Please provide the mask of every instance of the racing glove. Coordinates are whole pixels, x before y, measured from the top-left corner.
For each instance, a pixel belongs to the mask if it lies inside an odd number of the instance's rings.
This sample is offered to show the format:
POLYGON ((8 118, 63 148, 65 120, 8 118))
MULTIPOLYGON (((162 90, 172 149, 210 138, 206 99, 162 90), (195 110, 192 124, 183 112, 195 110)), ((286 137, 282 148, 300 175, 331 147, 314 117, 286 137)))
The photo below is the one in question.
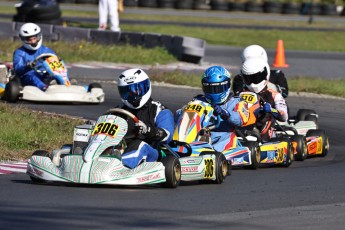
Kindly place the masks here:
POLYGON ((36 62, 32 61, 30 62, 29 62, 25 65, 28 67, 32 69, 36 66, 36 62))
POLYGON ((266 102, 263 107, 262 110, 264 113, 270 113, 276 118, 277 118, 279 114, 278 111, 279 110, 277 110, 273 108, 272 108, 271 104, 266 102))
POLYGON ((167 134, 166 133, 164 130, 164 129, 152 127, 149 125, 148 125, 141 121, 140 121, 134 125, 138 128, 138 134, 150 139, 155 140, 160 140, 164 139, 167 134))
POLYGON ((224 120, 228 120, 230 117, 230 115, 228 111, 222 108, 220 108, 222 107, 216 104, 212 104, 212 106, 214 110, 213 114, 216 116, 220 115, 220 117, 224 120))

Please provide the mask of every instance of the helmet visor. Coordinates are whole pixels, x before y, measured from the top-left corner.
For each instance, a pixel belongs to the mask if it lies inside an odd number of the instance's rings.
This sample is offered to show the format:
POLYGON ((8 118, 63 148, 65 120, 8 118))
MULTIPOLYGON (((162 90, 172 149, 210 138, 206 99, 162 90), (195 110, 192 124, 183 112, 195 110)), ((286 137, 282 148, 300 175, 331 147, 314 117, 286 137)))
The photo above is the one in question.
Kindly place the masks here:
POLYGON ((247 75, 243 73, 242 74, 244 81, 246 85, 255 84, 257 84, 265 80, 267 80, 268 72, 267 68, 266 66, 263 70, 257 73, 253 74, 247 75))
POLYGON ((121 98, 128 101, 134 101, 139 99, 142 97, 149 91, 150 87, 150 83, 149 79, 146 79, 146 80, 136 83, 124 86, 120 86, 118 87, 121 98))
POLYGON ((229 89, 231 85, 230 80, 225 80, 227 81, 220 82, 210 83, 202 81, 202 88, 204 93, 209 94, 217 94, 225 92, 229 89))
POLYGON ((38 43, 41 39, 42 35, 41 33, 36 34, 38 35, 28 36, 20 36, 21 39, 24 43, 29 44, 34 44, 38 43))

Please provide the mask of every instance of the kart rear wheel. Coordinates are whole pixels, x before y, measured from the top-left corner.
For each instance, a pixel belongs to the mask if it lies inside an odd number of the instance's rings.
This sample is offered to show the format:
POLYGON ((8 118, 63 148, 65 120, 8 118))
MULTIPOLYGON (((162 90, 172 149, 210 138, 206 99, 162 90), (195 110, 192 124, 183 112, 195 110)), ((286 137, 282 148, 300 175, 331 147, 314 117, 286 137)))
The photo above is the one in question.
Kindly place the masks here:
POLYGON ((229 169, 228 162, 223 154, 218 152, 216 152, 214 153, 216 157, 215 162, 215 167, 216 167, 215 171, 216 175, 216 180, 213 182, 216 184, 222 184, 229 172, 228 173, 229 169))
MULTIPOLYGON (((31 155, 34 156, 42 156, 51 158, 50 157, 50 153, 48 151, 44 150, 37 150, 31 155)), ((30 177, 31 181, 35 183, 41 183, 39 184, 47 183, 47 181, 42 179, 31 176, 30 177)))
POLYGON ((322 152, 320 156, 323 157, 324 157, 328 154, 329 148, 329 141, 328 137, 325 132, 325 131, 321 129, 317 129, 315 130, 308 130, 307 134, 306 132, 306 137, 315 136, 320 136, 322 139, 322 152))
POLYGON ((259 145, 256 141, 248 141, 243 144, 243 145, 249 148, 250 152, 251 152, 250 156, 252 164, 251 165, 244 167, 246 168, 253 169, 257 169, 259 167, 261 160, 261 153, 259 145))
POLYGON ((166 182, 162 183, 162 187, 169 188, 175 188, 179 185, 181 178, 181 165, 179 159, 171 155, 167 155, 169 156, 164 157, 161 161, 165 167, 165 174, 166 182))
POLYGON ((90 91, 94 88, 101 88, 102 90, 102 87, 99 83, 95 82, 93 83, 91 83, 88 88, 88 92, 92 92, 90 91))
POLYGON ((292 136, 291 139, 292 142, 296 142, 297 144, 296 152, 297 152, 295 156, 295 160, 299 161, 303 161, 307 158, 308 152, 307 144, 306 139, 303 135, 295 135, 297 136, 292 136))
POLYGON ((20 93, 20 84, 18 80, 12 80, 6 84, 4 95, 4 100, 10 103, 16 103, 18 101, 20 93))

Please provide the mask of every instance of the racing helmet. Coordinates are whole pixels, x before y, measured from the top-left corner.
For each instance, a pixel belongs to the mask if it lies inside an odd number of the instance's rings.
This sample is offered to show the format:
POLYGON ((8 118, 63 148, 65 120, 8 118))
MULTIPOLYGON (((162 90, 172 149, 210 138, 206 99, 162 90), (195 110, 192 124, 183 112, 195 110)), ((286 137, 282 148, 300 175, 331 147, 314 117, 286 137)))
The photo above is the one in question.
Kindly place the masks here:
POLYGON ((205 70, 204 74, 203 74, 201 82, 202 84, 202 89, 204 93, 206 99, 209 103, 220 104, 224 103, 228 98, 231 92, 231 74, 224 68, 220 66, 212 66, 205 70))
POLYGON ((248 58, 259 57, 263 59, 263 60, 267 62, 268 60, 267 54, 264 48, 258 45, 249 45, 251 46, 247 46, 242 52, 241 59, 242 59, 242 63, 246 61, 248 58))
POLYGON ((39 26, 33 23, 26 23, 22 25, 19 32, 19 36, 25 48, 31 50, 36 50, 40 48, 42 44, 42 39, 43 41, 41 30, 39 26), (37 41, 36 43, 32 44, 28 41, 33 37, 36 37, 37 41))
POLYGON ((270 75, 270 68, 267 62, 262 59, 262 58, 257 57, 255 58, 251 58, 246 60, 242 65, 241 70, 241 74, 243 78, 244 82, 250 91, 257 93, 261 92, 265 87, 268 84, 270 75))
POLYGON ((129 69, 121 73, 118 79, 118 89, 122 102, 128 107, 132 109, 139 109, 148 101, 151 96, 151 84, 150 80, 148 76, 144 71, 140 69, 135 68, 133 69, 129 69))

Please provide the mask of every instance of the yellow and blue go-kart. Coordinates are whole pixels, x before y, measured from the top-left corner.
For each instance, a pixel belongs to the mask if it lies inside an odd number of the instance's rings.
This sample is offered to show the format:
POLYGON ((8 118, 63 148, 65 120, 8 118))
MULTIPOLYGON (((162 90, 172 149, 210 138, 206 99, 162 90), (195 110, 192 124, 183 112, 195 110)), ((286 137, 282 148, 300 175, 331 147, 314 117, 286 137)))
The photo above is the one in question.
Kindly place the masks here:
POLYGON ((257 119, 260 113, 262 102, 261 98, 256 94, 252 92, 243 92, 239 95, 248 103, 249 113, 249 119, 247 123, 246 122, 247 129, 241 130, 237 130, 238 135, 241 137, 242 141, 249 139, 251 140, 255 140, 259 143, 260 147, 260 154, 259 165, 262 166, 266 165, 268 166, 281 165, 287 167, 291 165, 294 159, 295 154, 301 155, 305 155, 306 149, 305 147, 306 145, 305 137, 302 135, 288 136, 290 135, 276 135, 268 141, 261 141, 260 132, 256 129, 256 125, 257 119))
POLYGON ((211 131, 216 128, 217 128, 220 122, 220 118, 213 115, 213 109, 210 104, 199 100, 193 100, 183 107, 181 112, 177 120, 172 142, 170 144, 175 152, 176 152, 181 156, 190 156, 195 157, 210 153, 225 156, 228 163, 228 167, 243 167, 255 169, 258 167, 260 156, 260 151, 258 143, 255 141, 246 141, 242 143, 239 141, 237 135, 233 133, 229 142, 229 148, 220 153, 214 150, 211 141, 211 131))

